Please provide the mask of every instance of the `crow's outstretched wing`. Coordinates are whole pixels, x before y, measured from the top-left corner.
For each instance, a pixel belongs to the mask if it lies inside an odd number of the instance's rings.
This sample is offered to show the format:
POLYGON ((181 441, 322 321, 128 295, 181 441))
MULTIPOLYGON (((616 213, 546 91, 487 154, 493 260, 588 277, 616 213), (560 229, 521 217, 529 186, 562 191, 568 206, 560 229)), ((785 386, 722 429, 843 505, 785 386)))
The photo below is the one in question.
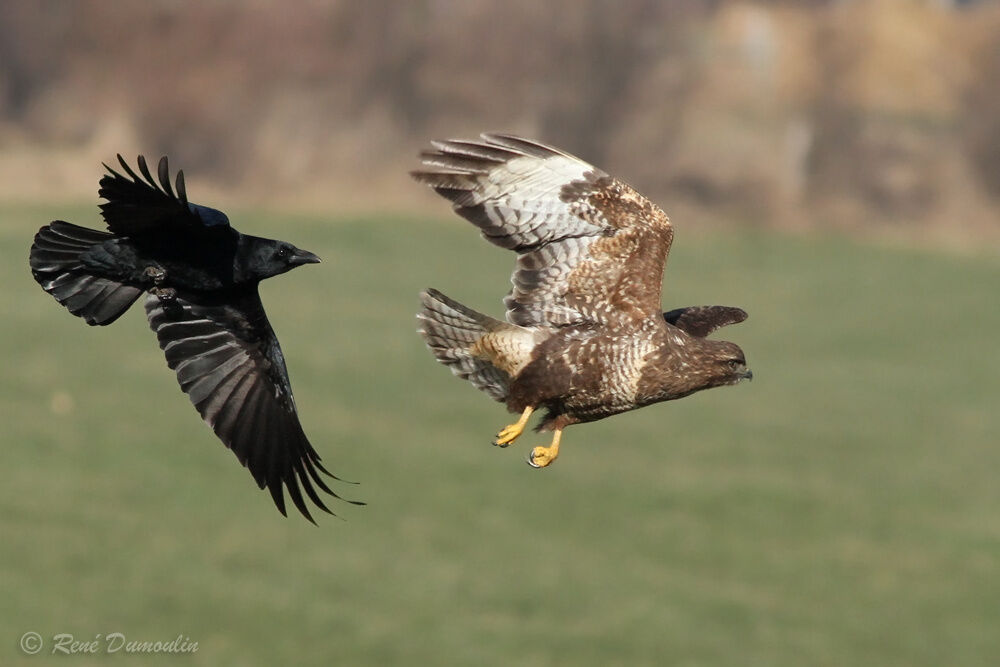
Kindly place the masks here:
POLYGON ((135 172, 119 153, 118 159, 124 174, 118 172, 105 164, 108 173, 100 181, 99 195, 108 201, 99 206, 109 230, 117 235, 134 236, 165 231, 185 231, 189 233, 235 233, 229 226, 229 221, 226 215, 220 211, 188 202, 182 170, 177 172, 175 187, 171 185, 167 157, 159 161, 156 180, 152 175, 143 156, 138 156, 137 161, 139 173, 135 172))
POLYGON ((170 368, 175 370, 180 386, 220 439, 250 471, 260 488, 269 490, 279 510, 285 515, 284 486, 295 505, 306 518, 313 522, 301 491, 317 506, 330 513, 313 487, 339 498, 325 483, 320 472, 337 479, 320 464, 320 458, 308 441, 299 422, 282 352, 265 314, 255 286, 239 291, 207 296, 181 292, 168 301, 150 294, 145 305, 150 325, 157 335, 170 368))

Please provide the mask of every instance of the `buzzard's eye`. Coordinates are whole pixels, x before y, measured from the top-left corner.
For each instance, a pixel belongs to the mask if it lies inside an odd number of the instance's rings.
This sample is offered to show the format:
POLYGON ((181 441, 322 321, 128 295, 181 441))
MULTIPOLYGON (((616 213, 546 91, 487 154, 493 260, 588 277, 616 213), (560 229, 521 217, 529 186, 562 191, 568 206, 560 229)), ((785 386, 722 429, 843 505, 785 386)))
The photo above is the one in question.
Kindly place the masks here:
POLYGON ((738 368, 742 365, 741 361, 737 359, 730 359, 728 362, 729 367, 734 370, 738 368))

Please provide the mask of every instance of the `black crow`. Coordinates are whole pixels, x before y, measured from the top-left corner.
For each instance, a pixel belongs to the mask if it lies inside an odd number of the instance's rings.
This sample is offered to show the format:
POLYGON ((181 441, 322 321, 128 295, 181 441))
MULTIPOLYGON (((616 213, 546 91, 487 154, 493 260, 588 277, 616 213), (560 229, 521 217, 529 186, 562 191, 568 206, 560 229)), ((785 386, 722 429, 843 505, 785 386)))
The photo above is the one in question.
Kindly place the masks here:
POLYGON ((171 186, 166 157, 159 162, 158 181, 153 178, 142 155, 138 159, 139 176, 119 154, 118 159, 127 177, 109 167, 100 182, 99 195, 107 201, 100 206, 108 233, 57 220, 39 230, 30 251, 31 274, 45 291, 90 325, 107 325, 119 318, 144 291, 146 315, 183 390, 220 439, 250 471, 260 488, 268 488, 281 514, 286 514, 283 485, 300 513, 313 522, 301 490, 320 508, 330 513, 313 487, 339 498, 322 479, 320 471, 335 479, 323 466, 300 425, 282 352, 264 311, 258 292, 258 282, 302 265, 320 262, 319 257, 285 242, 241 234, 233 228, 224 212, 188 202, 182 171, 177 172, 175 190, 171 186))

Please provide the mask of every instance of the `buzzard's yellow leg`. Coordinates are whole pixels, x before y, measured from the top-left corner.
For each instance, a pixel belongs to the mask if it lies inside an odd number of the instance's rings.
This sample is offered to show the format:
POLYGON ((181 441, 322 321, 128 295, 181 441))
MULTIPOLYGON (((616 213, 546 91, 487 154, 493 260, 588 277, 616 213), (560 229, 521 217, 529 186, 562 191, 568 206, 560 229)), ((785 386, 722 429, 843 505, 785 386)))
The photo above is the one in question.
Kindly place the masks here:
POLYGON ((534 410, 533 406, 527 406, 524 410, 519 420, 514 424, 509 425, 503 428, 497 435, 493 443, 495 445, 505 448, 515 441, 522 433, 530 417, 534 410))
POLYGON ((561 440, 562 429, 556 429, 551 443, 548 447, 536 446, 529 455, 528 463, 533 467, 538 468, 546 467, 554 461, 558 456, 560 440, 561 440))

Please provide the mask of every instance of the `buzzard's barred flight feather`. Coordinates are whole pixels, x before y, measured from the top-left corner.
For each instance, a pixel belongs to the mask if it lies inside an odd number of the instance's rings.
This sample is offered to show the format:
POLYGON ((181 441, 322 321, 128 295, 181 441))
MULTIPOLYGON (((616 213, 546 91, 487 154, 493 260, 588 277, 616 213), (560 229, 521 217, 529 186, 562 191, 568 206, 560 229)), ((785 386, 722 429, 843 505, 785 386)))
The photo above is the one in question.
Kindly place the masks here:
POLYGON ((742 321, 747 313, 735 307, 695 307, 663 313, 660 304, 663 269, 673 241, 673 226, 663 211, 622 181, 565 152, 528 139, 502 134, 483 134, 480 141, 452 140, 431 142, 432 149, 421 153, 423 167, 411 175, 450 201, 455 212, 475 225, 487 241, 518 253, 510 291, 504 300, 508 330, 500 336, 493 327, 455 325, 454 312, 468 312, 489 319, 431 289, 423 293, 420 332, 438 360, 516 412, 523 412, 521 421, 503 430, 496 444, 509 445, 535 407, 549 410, 540 427, 557 431, 551 450, 540 465, 546 465, 558 453, 559 433, 568 424, 596 419, 750 377, 742 351, 734 344, 705 338, 718 327, 742 321), (483 382, 483 369, 505 369, 505 382, 483 382))
POLYGON ((505 301, 508 321, 523 326, 563 326, 588 322, 606 324, 619 317, 647 316, 658 311, 662 270, 673 234, 668 218, 661 211, 628 186, 579 159, 551 147, 507 135, 484 135, 485 144, 462 141, 433 142, 436 150, 422 153, 425 168, 412 174, 452 201, 456 212, 476 225, 488 241, 519 253, 517 267, 512 278, 514 289, 505 301))

